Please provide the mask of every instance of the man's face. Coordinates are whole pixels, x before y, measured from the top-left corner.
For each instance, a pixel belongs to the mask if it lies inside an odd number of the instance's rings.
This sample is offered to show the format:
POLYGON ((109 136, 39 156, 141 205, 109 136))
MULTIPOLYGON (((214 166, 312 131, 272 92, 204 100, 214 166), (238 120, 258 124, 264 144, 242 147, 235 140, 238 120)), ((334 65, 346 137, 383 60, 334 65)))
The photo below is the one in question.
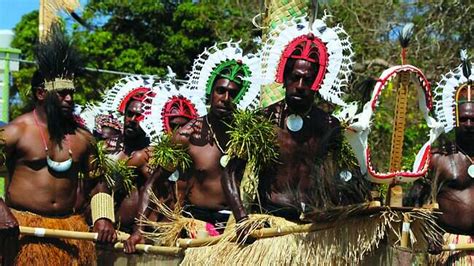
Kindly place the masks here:
POLYGON ((235 105, 233 102, 234 99, 238 94, 241 88, 234 82, 224 78, 221 78, 216 80, 212 89, 211 96, 211 112, 219 118, 229 118, 232 114, 235 109, 235 105))
POLYGON ((177 106, 173 106, 171 109, 170 114, 169 125, 171 129, 173 131, 178 129, 186 124, 190 121, 190 119, 184 116, 181 116, 179 111, 179 107, 177 106))
POLYGON ((130 138, 135 138, 141 136, 145 134, 144 132, 139 125, 141 120, 143 120, 143 105, 144 104, 139 101, 135 100, 131 100, 131 101, 127 106, 126 110, 125 110, 124 133, 125 137, 130 138))
POLYGON ((468 103, 463 103, 459 105, 458 110, 458 116, 459 124, 457 128, 456 129, 457 136, 461 137, 465 140, 472 140, 472 145, 474 145, 474 102, 466 102, 468 103))
POLYGON ((315 91, 311 90, 311 87, 316 77, 317 72, 309 61, 299 59, 294 62, 293 68, 289 69, 285 74, 284 79, 284 83, 286 90, 286 97, 285 95, 286 102, 290 108, 292 110, 297 113, 303 113, 309 110, 314 100, 315 91))
POLYGON ((72 117, 74 108, 74 99, 73 101, 74 90, 69 90, 65 90, 57 91, 57 94, 60 106, 59 106, 62 112, 63 116, 68 118, 72 117))
POLYGON ((119 130, 108 126, 104 126, 103 128, 102 126, 102 133, 100 137, 103 141, 104 139, 106 143, 106 150, 110 152, 112 151, 116 151, 119 144, 121 133, 119 130))

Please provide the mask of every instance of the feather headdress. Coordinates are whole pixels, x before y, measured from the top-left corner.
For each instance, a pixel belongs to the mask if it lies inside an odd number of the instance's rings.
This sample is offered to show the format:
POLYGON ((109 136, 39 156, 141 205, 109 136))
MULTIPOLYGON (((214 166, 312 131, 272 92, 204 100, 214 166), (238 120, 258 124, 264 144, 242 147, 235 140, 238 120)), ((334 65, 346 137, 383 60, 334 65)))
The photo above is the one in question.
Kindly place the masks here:
POLYGON ((474 69, 469 60, 466 50, 461 50, 461 58, 462 64, 441 77, 441 81, 438 82, 435 91, 434 103, 435 109, 435 114, 437 119, 443 126, 446 133, 450 132, 453 128, 457 126, 457 107, 459 92, 463 89, 471 90, 472 84, 474 80, 474 69))
POLYGON ((240 42, 234 42, 230 41, 215 45, 205 50, 194 62, 192 70, 189 76, 189 80, 186 88, 199 97, 206 98, 206 94, 209 95, 215 80, 219 77, 224 77, 241 85, 241 90, 234 100, 239 109, 246 109, 258 97, 260 90, 260 55, 250 54, 243 55, 243 50, 239 47, 240 42))
POLYGON ((83 61, 79 52, 72 44, 71 40, 62 30, 58 24, 53 24, 50 35, 43 41, 38 43, 35 48, 35 55, 39 70, 45 82, 45 89, 49 91, 54 90, 75 90, 73 79, 74 80, 75 76, 81 72, 83 68, 83 61))
MULTIPOLYGON (((324 99, 335 104, 346 106, 342 98, 343 93, 342 88, 347 86, 351 72, 351 68, 353 64, 352 58, 354 54, 348 35, 341 26, 330 27, 326 25, 327 14, 321 19, 317 19, 310 23, 307 17, 303 17, 295 18, 279 25, 269 33, 268 39, 263 49, 262 56, 262 68, 263 84, 268 85, 276 83, 283 84, 283 74, 286 62, 289 58, 302 59, 318 64, 319 69, 315 81, 310 88, 319 92, 324 99)), ((263 103, 264 107, 274 102, 263 103)))
POLYGON ((105 93, 102 105, 104 109, 113 112, 117 112, 124 113, 126 105, 131 99, 137 95, 143 95, 152 91, 154 81, 153 77, 135 76, 129 76, 119 80, 114 86, 105 93))
POLYGON ((145 101, 145 108, 150 110, 150 114, 146 117, 141 125, 144 130, 151 139, 154 139, 158 137, 163 133, 169 133, 173 130, 170 124, 171 118, 179 116, 191 120, 206 114, 206 107, 204 102, 201 97, 197 97, 186 87, 177 88, 176 84, 168 80, 162 80, 155 83, 153 89, 157 95, 150 101, 145 101))

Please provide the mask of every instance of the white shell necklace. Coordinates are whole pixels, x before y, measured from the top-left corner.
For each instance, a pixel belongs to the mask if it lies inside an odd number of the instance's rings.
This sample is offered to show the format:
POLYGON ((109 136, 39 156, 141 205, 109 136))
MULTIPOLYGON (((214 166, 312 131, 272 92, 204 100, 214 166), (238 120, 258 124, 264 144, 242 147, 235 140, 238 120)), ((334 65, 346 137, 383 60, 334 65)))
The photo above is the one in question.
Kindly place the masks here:
POLYGON ((463 151, 459 146, 459 145, 456 144, 457 147, 462 154, 466 156, 465 157, 469 160, 471 164, 468 168, 467 171, 468 175, 472 178, 474 178, 474 163, 470 156, 463 151))
POLYGON ((37 120, 36 108, 33 112, 34 117, 36 125, 39 129, 43 144, 45 149, 47 164, 49 168, 56 172, 63 172, 67 171, 71 168, 72 164, 72 152, 70 148, 70 143, 66 136, 66 141, 68 145, 68 149, 69 157, 66 161, 60 162, 55 161, 50 158, 46 141, 42 130, 39 125, 38 118, 37 120))
POLYGON ((205 118, 211 132, 211 134, 215 143, 219 150, 223 155, 221 157, 219 161, 221 166, 224 168, 226 167, 230 159, 225 150, 221 147, 213 129, 208 119, 208 117, 206 114, 205 118))

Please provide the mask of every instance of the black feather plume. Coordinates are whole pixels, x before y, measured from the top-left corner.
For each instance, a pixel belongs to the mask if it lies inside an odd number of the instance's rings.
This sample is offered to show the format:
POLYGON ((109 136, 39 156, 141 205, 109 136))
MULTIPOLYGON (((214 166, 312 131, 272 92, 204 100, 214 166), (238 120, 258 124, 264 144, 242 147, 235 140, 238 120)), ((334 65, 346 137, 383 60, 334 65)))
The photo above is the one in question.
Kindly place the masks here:
POLYGON ((404 48, 408 47, 410 41, 413 35, 414 31, 414 24, 412 23, 408 23, 403 27, 402 31, 399 32, 399 34, 398 38, 401 46, 404 48))
POLYGON ((468 55, 467 50, 463 49, 464 50, 461 50, 460 54, 462 65, 462 71, 464 76, 469 80, 469 78, 471 75, 471 64, 469 60, 469 56, 468 55))
POLYGON ((37 44, 35 48, 35 52, 36 60, 38 64, 39 70, 46 81, 51 81, 56 78, 73 79, 83 68, 83 61, 77 49, 72 44, 70 39, 62 30, 58 24, 53 24, 47 39, 37 44))

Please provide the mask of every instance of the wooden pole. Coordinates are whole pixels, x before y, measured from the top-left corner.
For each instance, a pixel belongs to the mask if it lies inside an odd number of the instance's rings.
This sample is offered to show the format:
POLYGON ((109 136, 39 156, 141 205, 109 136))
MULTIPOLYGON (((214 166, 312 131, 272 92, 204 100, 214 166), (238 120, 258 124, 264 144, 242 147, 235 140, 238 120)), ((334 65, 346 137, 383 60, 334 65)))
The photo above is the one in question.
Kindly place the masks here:
POLYGON ((442 247, 442 251, 473 251, 474 249, 474 243, 466 243, 464 244, 449 244, 442 247))
MULTIPOLYGON (((73 231, 54 229, 40 228, 20 226, 20 234, 28 236, 43 237, 51 238, 72 239, 80 240, 93 241, 97 240, 98 233, 73 231)), ((152 254, 156 254, 170 256, 178 256, 182 253, 182 249, 178 247, 174 247, 156 246, 144 244, 136 244, 136 250, 152 254)), ((124 248, 124 244, 119 242, 126 241, 130 235, 119 231, 117 233, 117 244, 116 242, 113 248, 123 250, 124 248)))
POLYGON ((410 219, 409 214, 405 213, 403 215, 402 231, 401 235, 401 239, 400 246, 403 248, 408 248, 409 246, 410 225, 410 219))
MULTIPOLYGON (((330 224, 309 224, 289 226, 280 227, 272 228, 264 228, 253 231, 250 236, 257 239, 273 237, 282 236, 294 233, 304 233, 318 231, 327 229, 335 227, 338 223, 332 223, 330 224)), ((188 248, 205 246, 217 244, 222 238, 222 235, 217 237, 210 237, 199 239, 178 239, 177 246, 181 248, 188 248)), ((236 239, 231 240, 236 242, 236 239)))
MULTIPOLYGON (((153 254, 171 256, 177 256, 182 255, 183 251, 183 249, 178 247, 158 246, 149 245, 145 244, 136 244, 135 247, 137 251, 153 254)), ((120 250, 124 250, 124 244, 119 242, 114 245, 114 249, 120 250)))
MULTIPOLYGON (((70 231, 66 230, 52 229, 32 227, 20 226, 20 234, 30 236, 42 237, 57 238, 69 239, 86 240, 93 241, 97 240, 98 233, 88 232, 70 231)), ((128 239, 129 235, 125 233, 121 232, 117 232, 117 241, 124 241, 128 239)))

